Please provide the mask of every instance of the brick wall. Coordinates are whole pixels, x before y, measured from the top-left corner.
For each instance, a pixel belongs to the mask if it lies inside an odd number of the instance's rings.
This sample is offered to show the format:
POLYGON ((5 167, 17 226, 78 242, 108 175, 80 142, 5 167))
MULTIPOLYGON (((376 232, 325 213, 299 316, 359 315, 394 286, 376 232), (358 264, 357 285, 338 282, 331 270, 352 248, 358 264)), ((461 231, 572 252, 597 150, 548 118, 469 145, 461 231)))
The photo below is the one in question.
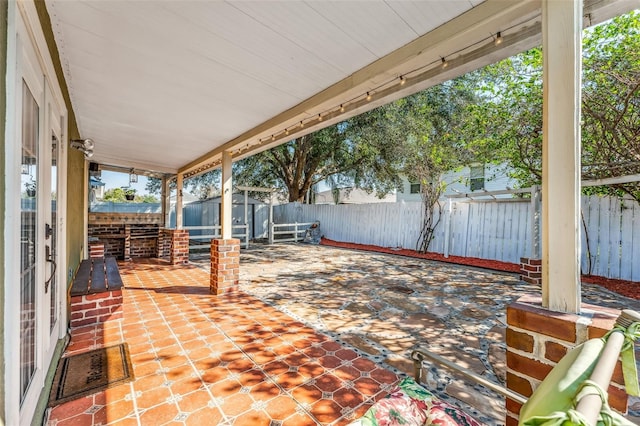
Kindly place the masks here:
POLYGON ((159 234, 156 249, 157 247, 156 257, 161 258, 170 258, 171 252, 171 245, 172 235, 173 231, 168 229, 159 229, 159 234))
POLYGON ((123 301, 122 290, 115 290, 92 294, 71 297, 71 328, 123 319, 123 314, 122 305, 123 301))
POLYGON ((89 224, 88 231, 88 236, 92 239, 97 239, 98 242, 104 244, 105 256, 113 256, 121 260, 129 260, 132 258, 146 258, 158 256, 158 241, 161 237, 161 230, 158 224, 124 224, 111 223, 107 224, 89 224))
POLYGON ((240 239, 213 239, 211 242, 211 265, 210 288, 210 293, 218 295, 234 290, 237 286, 239 282, 240 244, 240 239))
MULTIPOLYGON (((612 328, 621 311, 586 304, 582 305, 583 314, 579 315, 554 312, 542 308, 541 297, 526 296, 507 307, 507 321, 508 325, 506 337, 507 349, 507 387, 512 390, 526 397, 530 396, 539 384, 568 350, 589 339, 602 336, 612 328)), ((614 384, 608 388, 610 405, 619 411, 626 412, 628 399, 624 389, 620 363, 618 363, 613 379, 614 384)), ((518 425, 518 415, 521 405, 507 398, 506 404, 507 412, 506 426, 514 426, 518 425)))
POLYGON ((541 285, 542 281, 542 259, 531 259, 522 257, 520 260, 520 280, 527 282, 532 284, 541 285))

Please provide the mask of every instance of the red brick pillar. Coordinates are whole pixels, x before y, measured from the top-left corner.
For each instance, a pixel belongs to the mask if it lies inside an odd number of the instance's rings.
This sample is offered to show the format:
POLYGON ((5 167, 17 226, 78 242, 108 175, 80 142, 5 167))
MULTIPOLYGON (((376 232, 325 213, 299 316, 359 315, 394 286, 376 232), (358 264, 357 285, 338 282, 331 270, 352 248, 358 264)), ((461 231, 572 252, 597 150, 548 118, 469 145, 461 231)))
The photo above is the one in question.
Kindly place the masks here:
POLYGON ((93 259, 94 258, 104 258, 105 254, 105 247, 104 243, 96 242, 91 242, 93 243, 89 243, 89 258, 93 259))
POLYGON ((210 293, 218 295, 234 289, 237 285, 239 281, 240 243, 240 239, 213 239, 211 242, 211 264, 210 293))
POLYGON ((521 257, 520 262, 520 280, 527 282, 531 284, 542 285, 542 259, 533 259, 521 257))
MULTIPOLYGON (((568 350, 589 339, 602 336, 612 328, 621 311, 585 304, 581 305, 583 314, 579 315, 555 312, 542 308, 541 297, 526 296, 507 307, 507 322, 508 326, 506 335, 507 353, 507 387, 512 390, 526 397, 530 396, 539 384, 568 350)), ((627 412, 627 398, 624 388, 620 362, 614 373, 613 380, 618 386, 610 386, 608 390, 610 407, 622 412, 627 412)), ((521 405, 510 399, 506 399, 507 420, 506 426, 516 426, 521 405)))
POLYGON ((189 234, 187 230, 173 230, 171 237, 170 264, 174 265, 179 264, 184 264, 188 263, 189 259, 189 234))

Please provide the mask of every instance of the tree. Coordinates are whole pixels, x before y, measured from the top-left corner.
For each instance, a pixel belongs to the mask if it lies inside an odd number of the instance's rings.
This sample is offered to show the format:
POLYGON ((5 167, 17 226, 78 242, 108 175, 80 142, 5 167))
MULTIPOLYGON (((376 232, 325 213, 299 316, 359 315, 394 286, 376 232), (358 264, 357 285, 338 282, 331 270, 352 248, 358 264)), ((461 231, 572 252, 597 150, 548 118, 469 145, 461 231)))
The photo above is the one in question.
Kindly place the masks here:
MULTIPOLYGON (((588 179, 603 178, 640 173, 640 10, 615 18, 608 24, 598 26, 587 32, 584 39, 584 77, 582 106, 583 116, 583 176, 588 179)), ((612 190, 628 194, 640 202, 640 182, 612 185, 612 190)))
MULTIPOLYGON (((216 169, 185 180, 183 184, 184 188, 191 191, 195 195, 202 200, 212 197, 219 193, 220 183, 220 170, 216 169)), ((162 180, 158 178, 149 177, 146 184, 145 189, 151 194, 160 195, 162 191, 162 180)), ((169 183, 170 190, 176 190, 176 182, 173 178, 169 183)))
MULTIPOLYGON (((606 178, 640 173, 640 12, 635 11, 585 31, 583 40, 582 129, 582 179, 606 178)), ((478 89, 484 101, 477 105, 476 125, 486 137, 476 141, 476 149, 485 158, 497 161, 506 161, 514 171, 512 175, 524 186, 541 183, 542 172, 542 49, 536 48, 481 69, 475 73, 484 82, 478 89)), ((614 195, 628 194, 640 202, 640 184, 635 183, 593 188, 588 190, 614 195)))
POLYGON ((121 203, 124 203, 128 201, 126 201, 125 192, 123 188, 113 188, 105 191, 104 195, 103 200, 106 201, 121 203))
POLYGON ((473 140, 474 127, 468 124, 472 116, 470 112, 476 102, 476 96, 474 92, 475 82, 472 76, 463 76, 397 101, 385 107, 381 119, 387 122, 386 131, 381 137, 389 137, 393 134, 400 151, 398 155, 402 160, 402 172, 413 181, 420 183, 420 191, 423 208, 423 223, 415 245, 418 252, 427 252, 442 213, 441 206, 438 201, 445 187, 440 178, 443 173, 469 163, 475 157, 466 140, 473 140), (435 209, 439 210, 436 220, 435 209))
POLYGON ((359 127, 361 118, 356 118, 292 140, 284 144, 237 162, 234 169, 236 182, 242 185, 268 187, 281 189, 287 193, 289 201, 303 201, 305 196, 312 186, 324 181, 332 182, 333 186, 348 185, 373 191, 382 196, 396 187, 398 182, 398 164, 393 154, 392 141, 380 139, 374 140, 363 138, 359 127))

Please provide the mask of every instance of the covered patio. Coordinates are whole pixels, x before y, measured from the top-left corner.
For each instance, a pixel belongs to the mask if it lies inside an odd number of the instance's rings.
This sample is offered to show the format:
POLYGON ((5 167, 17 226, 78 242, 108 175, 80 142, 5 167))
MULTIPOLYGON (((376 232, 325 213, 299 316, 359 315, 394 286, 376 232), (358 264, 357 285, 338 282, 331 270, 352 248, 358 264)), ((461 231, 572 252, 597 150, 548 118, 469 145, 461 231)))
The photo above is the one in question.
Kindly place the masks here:
MULTIPOLYGON (((139 371, 147 363, 134 384, 84 399, 82 411, 55 409, 51 418, 141 423, 145 417, 182 422, 200 410, 181 406, 168 373, 181 364, 184 367, 176 376, 194 375, 185 390, 204 398, 210 413, 200 413, 239 423, 241 413, 229 409, 211 389, 214 377, 200 372, 215 368, 239 382, 227 397, 250 402, 253 410, 276 424, 290 419, 269 414, 261 398, 286 396, 295 415, 323 423, 346 421, 396 380, 396 371, 374 365, 356 341, 333 344, 341 335, 322 337, 312 324, 293 323, 266 304, 277 300, 263 293, 264 288, 254 290, 262 300, 236 294, 242 273, 258 259, 239 264, 240 241, 232 238, 232 163, 541 44, 544 50, 541 244, 529 266, 540 269, 541 292, 536 299, 522 299, 507 306, 509 329, 536 345, 508 347, 508 356, 519 361, 508 369, 507 386, 528 396, 556 361, 556 355, 609 327, 615 316, 606 306, 595 308, 582 302, 587 300, 579 279, 581 30, 640 6, 639 0, 465 0, 465 1, 0 1, 0 173, 5 177, 1 190, 0 298, 3 363, 0 363, 0 423, 28 426, 45 418, 47 400, 58 360, 66 353, 121 340, 136 341, 135 362, 139 371), (148 218, 157 241, 146 254, 167 258, 120 265, 125 283, 124 320, 87 329, 74 326, 70 291, 80 265, 89 258, 89 177, 102 169, 145 175, 162 179, 163 212, 148 218), (184 181, 213 169, 222 169, 221 238, 212 240, 209 272, 188 265, 188 234, 181 218, 184 181), (312 369, 302 372, 289 363, 287 372, 299 375, 282 385, 269 372, 257 374, 266 392, 238 381, 240 372, 278 356, 307 356, 312 369), (344 386, 354 381, 333 378, 340 366, 355 367, 364 387, 344 386), (170 182, 176 182, 176 229, 169 229, 170 182), (314 380, 313 402, 300 396, 295 380, 314 380), (201 365, 184 354, 193 340, 195 353, 219 361, 219 365, 201 365), (263 339, 272 338, 284 346, 282 354, 266 349, 263 339), (147 383, 142 378, 160 370, 163 381, 147 383), (322 354, 308 356, 306 350, 324 352, 331 359, 326 365, 318 362, 322 354), (214 351, 219 338, 233 359, 214 351), (335 387, 323 389, 322 376, 335 387), (191 327, 190 320, 208 327, 191 327), (106 402, 121 401, 120 409, 106 402), (296 346, 300 334, 308 339, 296 346)), ((427 328, 462 306, 454 297, 452 306, 435 306, 431 316, 412 317, 414 329, 427 328)), ((506 424, 516 425, 520 404, 506 400, 506 424)), ((107 231, 123 241, 123 254, 133 235, 123 223, 124 232, 107 231)), ((494 314, 508 302, 490 309, 470 308, 469 317, 494 314)), ((386 289, 392 295, 413 289, 395 282, 386 289)), ((466 276, 460 286, 472 289, 479 276, 466 276)), ((378 314, 375 302, 353 315, 378 314)), ((244 281, 274 284, 268 276, 244 281)), ((398 271, 383 266, 390 279, 398 271)), ((403 367, 388 358, 388 368, 403 367)))
MULTIPOLYGON (((241 281, 237 292, 212 297, 208 290, 209 257, 193 255, 189 267, 169 265, 161 261, 139 261, 121 264, 125 286, 124 319, 101 327, 85 327, 74 330, 67 354, 126 341, 130 346, 136 381, 52 409, 49 419, 50 425, 78 422, 112 424, 202 424, 204 418, 211 424, 285 425, 345 424, 364 412, 377 399, 385 395, 397 379, 413 373, 409 352, 417 346, 428 348, 497 383, 506 382, 506 307, 522 296, 540 294, 540 287, 519 281, 517 275, 462 266, 384 254, 300 244, 279 244, 271 246, 255 246, 241 253, 241 281)), ((430 365, 427 386, 440 397, 464 409, 491 425, 503 425, 505 418, 505 400, 494 393, 441 368, 430 365)), ((584 302, 612 309, 640 309, 640 303, 594 285, 584 285, 584 302)), ((640 420, 640 402, 631 400, 630 419, 640 420)))

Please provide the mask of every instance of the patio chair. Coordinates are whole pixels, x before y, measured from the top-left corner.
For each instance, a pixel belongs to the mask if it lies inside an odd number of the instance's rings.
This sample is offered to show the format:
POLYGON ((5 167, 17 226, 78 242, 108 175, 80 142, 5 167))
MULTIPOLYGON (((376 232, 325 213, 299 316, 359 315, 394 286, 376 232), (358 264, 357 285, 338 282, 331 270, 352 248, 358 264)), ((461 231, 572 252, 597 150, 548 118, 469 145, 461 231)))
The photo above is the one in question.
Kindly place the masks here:
POLYGON ((440 402, 427 390, 420 386, 423 362, 428 360, 459 373, 466 377, 523 405, 519 415, 519 426, 607 426, 614 425, 629 426, 634 424, 610 409, 607 399, 607 389, 619 356, 621 356, 626 390, 629 395, 640 396, 634 352, 634 342, 640 335, 640 314, 634 311, 623 310, 613 329, 602 338, 592 339, 569 351, 551 371, 528 400, 522 396, 490 381, 427 350, 420 348, 413 351, 411 355, 415 369, 415 383, 411 378, 401 381, 388 397, 375 403, 362 418, 351 424, 355 426, 374 426, 386 424, 421 425, 476 425, 481 423, 455 408, 440 402))

